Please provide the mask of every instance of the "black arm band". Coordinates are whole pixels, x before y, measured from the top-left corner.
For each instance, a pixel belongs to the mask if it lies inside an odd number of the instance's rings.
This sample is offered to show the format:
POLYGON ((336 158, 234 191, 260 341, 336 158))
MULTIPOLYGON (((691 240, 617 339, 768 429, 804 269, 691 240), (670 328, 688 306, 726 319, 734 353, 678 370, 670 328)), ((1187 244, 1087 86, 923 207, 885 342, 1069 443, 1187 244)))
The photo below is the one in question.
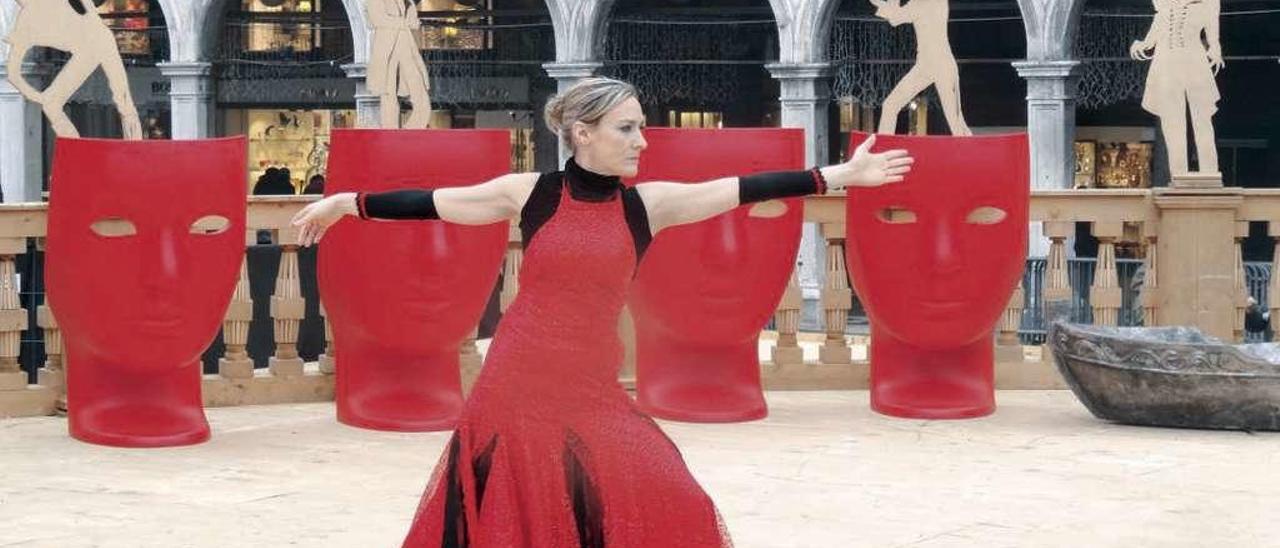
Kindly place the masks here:
POLYGON ((825 192, 825 183, 817 169, 806 171, 769 172, 750 175, 739 178, 739 204, 741 205, 774 199, 805 196, 825 192))
POLYGON ((433 190, 421 189, 407 189, 373 193, 360 193, 357 197, 357 207, 361 218, 366 219, 372 218, 383 219, 414 219, 425 220, 440 219, 434 201, 433 190))

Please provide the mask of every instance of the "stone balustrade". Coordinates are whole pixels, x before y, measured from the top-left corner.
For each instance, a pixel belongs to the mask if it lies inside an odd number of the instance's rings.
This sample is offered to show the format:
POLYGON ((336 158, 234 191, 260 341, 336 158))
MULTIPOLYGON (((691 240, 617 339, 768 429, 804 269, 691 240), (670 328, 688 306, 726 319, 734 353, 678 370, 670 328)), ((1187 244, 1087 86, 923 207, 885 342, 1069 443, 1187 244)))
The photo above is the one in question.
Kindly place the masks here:
MULTIPOLYGON (((1038 302, 1047 319, 1062 317, 1070 299, 1085 297, 1096 324, 1117 325, 1122 303, 1116 256, 1118 247, 1135 250, 1144 258, 1142 290, 1138 304, 1144 324, 1192 323, 1219 337, 1241 339, 1247 301, 1241 257, 1249 222, 1280 220, 1280 191, 1228 189, 1205 192, 1129 190, 1034 191, 1029 219, 1043 223, 1043 234, 1050 242, 1043 288, 1038 302), (1086 223, 1098 241, 1098 255, 1087 296, 1074 295, 1067 271, 1067 247, 1078 223, 1086 223)), ((296 348, 306 302, 301 291, 296 230, 287 224, 294 213, 315 197, 250 197, 248 206, 246 246, 257 246, 256 233, 269 230, 283 251, 269 308, 276 348, 267 368, 255 369, 247 351, 249 327, 254 318, 247 259, 226 315, 221 338, 225 348, 215 373, 204 376, 204 397, 211 406, 321 401, 333 398, 332 330, 325 329, 326 348, 317 363, 303 363, 296 348)), ((845 325, 856 298, 845 265, 845 213, 842 195, 806 198, 805 221, 818 223, 828 251, 821 302, 824 332, 799 333, 801 301, 794 275, 778 306, 774 326, 761 337, 772 347, 761 365, 765 386, 770 389, 851 389, 865 387, 868 379, 867 338, 846 336, 845 325)), ((41 304, 33 315, 24 308, 15 274, 19 258, 40 249, 45 232, 46 204, 0 204, 0 417, 49 414, 65 405, 61 335, 53 311, 41 304), (21 344, 33 319, 43 336, 45 360, 32 385, 19 366, 19 354, 39 346, 21 344)), ((1003 388, 1046 388, 1062 386, 1046 349, 1023 347, 1018 332, 1028 298, 1026 288, 1017 288, 996 327, 997 386, 1003 388)), ((511 230, 500 292, 503 310, 515 298, 522 251, 518 229, 511 230)), ((474 332, 459 348, 466 386, 478 372, 480 360, 474 332)), ((1280 223, 1270 223, 1268 234, 1280 245, 1280 223)), ((1271 277, 1272 295, 1280 294, 1280 279, 1271 277)), ((635 370, 623 367, 624 382, 629 385, 635 370)), ((1270 300, 1272 311, 1280 309, 1280 299, 1270 300)), ((622 324, 625 340, 629 321, 622 324)))

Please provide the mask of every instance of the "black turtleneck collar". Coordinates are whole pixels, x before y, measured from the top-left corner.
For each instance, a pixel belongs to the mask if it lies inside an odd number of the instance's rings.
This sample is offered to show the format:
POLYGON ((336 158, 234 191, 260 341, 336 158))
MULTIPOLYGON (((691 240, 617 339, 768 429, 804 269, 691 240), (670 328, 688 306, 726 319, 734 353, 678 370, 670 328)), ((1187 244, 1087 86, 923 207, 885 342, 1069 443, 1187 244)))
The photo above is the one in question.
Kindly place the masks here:
POLYGON ((565 170, 571 197, 580 201, 599 202, 611 200, 623 186, 620 177, 602 175, 588 170, 580 166, 571 156, 566 163, 565 170))

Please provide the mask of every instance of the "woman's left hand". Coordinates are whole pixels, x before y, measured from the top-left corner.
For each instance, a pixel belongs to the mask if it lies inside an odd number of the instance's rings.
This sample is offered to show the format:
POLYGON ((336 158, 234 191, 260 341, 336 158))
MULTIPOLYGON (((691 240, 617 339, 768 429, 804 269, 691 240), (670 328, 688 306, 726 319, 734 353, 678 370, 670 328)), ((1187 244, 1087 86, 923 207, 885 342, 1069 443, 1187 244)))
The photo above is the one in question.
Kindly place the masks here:
POLYGON ((871 135, 857 148, 849 160, 841 164, 821 168, 821 172, 828 185, 828 190, 839 190, 849 186, 873 187, 891 183, 901 182, 910 170, 914 160, 906 150, 898 149, 874 154, 871 150, 876 140, 876 135, 871 135))

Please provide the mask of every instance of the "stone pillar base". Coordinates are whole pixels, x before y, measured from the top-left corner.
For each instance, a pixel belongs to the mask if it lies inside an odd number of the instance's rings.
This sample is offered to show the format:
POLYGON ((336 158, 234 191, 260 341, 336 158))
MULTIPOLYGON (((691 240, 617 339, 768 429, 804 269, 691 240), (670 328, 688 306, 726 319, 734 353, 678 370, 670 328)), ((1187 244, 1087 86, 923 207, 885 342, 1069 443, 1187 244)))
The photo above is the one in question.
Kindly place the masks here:
POLYGON ((53 415, 57 412, 55 392, 45 387, 39 386, 33 386, 20 390, 0 392, 0 419, 16 417, 46 416, 53 415))
POLYGON ((273 357, 269 359, 269 370, 272 375, 278 377, 291 377, 302 376, 304 369, 304 361, 300 358, 277 358, 273 357))
POLYGON ((219 376, 230 379, 241 379, 252 378, 254 375, 254 365, 252 361, 247 359, 242 359, 230 360, 223 358, 218 361, 218 372, 219 376))
POLYGON ((65 386, 65 371, 60 369, 51 369, 43 367, 37 371, 37 383, 41 386, 49 388, 56 391, 61 391, 65 386))
POLYGON ((837 364, 842 365, 852 363, 852 349, 848 346, 832 341, 827 341, 820 347, 819 358, 820 363, 825 364, 837 364))
POLYGON ((0 391, 9 391, 26 390, 28 385, 27 381, 28 375, 22 371, 16 371, 12 372, 4 372, 0 373, 0 391))
POLYGON ((1025 360, 1022 345, 1006 345, 996 344, 994 354, 996 362, 1021 362, 1025 360))
POLYGON ((334 397, 334 376, 321 374, 315 367, 304 370, 303 375, 291 377, 281 377, 260 373, 249 379, 231 379, 216 375, 207 375, 203 377, 202 395, 206 407, 218 407, 248 405, 281 404, 333 401, 334 397))
POLYGON ((771 361, 779 366, 796 365, 803 364, 803 349, 800 347, 787 347, 775 346, 772 348, 771 361))
POLYGON ((1219 189, 1223 187, 1223 178, 1221 172, 1207 173, 1194 172, 1190 173, 1173 174, 1171 178, 1171 185, 1175 188, 1206 189, 1219 189))
POLYGON ((862 362, 849 364, 834 364, 816 363, 784 364, 768 363, 762 365, 762 384, 766 390, 861 390, 869 387, 869 364, 862 362))
POLYGON ((997 359, 994 370, 995 380, 995 386, 997 390, 1059 390, 1068 388, 1056 367, 1052 363, 1029 361, 1007 362, 997 359))

